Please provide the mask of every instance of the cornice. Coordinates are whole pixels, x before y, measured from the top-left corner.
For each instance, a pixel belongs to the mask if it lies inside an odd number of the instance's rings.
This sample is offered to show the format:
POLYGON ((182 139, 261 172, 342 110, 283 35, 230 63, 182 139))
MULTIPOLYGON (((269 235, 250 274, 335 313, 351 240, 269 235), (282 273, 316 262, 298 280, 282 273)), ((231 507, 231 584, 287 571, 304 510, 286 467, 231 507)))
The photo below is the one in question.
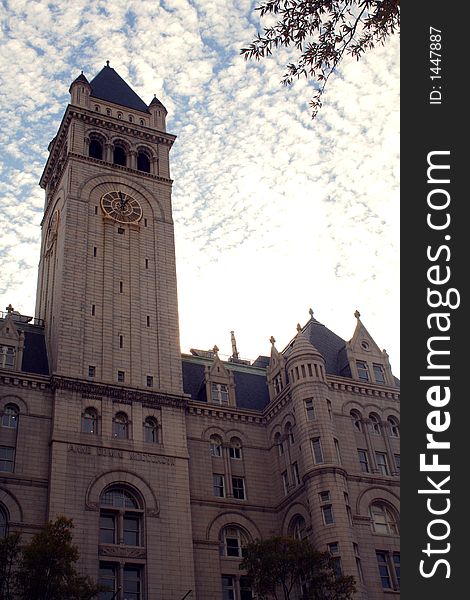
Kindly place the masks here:
POLYGON ((234 407, 223 407, 216 404, 204 403, 197 401, 189 401, 188 408, 188 414, 193 415, 203 416, 237 422, 254 423, 252 424, 262 425, 265 423, 261 412, 255 411, 251 411, 234 407))
POLYGON ((383 386, 371 384, 365 385, 361 382, 349 379, 329 376, 328 379, 328 384, 331 389, 350 392, 361 395, 368 396, 378 397, 396 400, 400 400, 400 392, 399 388, 392 388, 388 386, 383 386))
POLYGON ((6 386, 12 386, 25 388, 42 390, 49 389, 49 384, 50 380, 49 376, 45 376, 9 370, 2 370, 0 372, 0 383, 6 386))

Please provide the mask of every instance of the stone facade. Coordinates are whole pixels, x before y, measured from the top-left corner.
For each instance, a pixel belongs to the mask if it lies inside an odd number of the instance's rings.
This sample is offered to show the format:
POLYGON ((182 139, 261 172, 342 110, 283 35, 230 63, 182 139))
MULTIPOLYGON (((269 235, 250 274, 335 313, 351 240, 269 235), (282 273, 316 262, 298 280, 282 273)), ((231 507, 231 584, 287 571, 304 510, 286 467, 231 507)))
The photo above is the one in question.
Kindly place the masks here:
POLYGON ((46 194, 35 319, 24 317, 9 307, 0 320, 0 514, 2 530, 19 530, 27 537, 59 514, 73 518, 82 571, 116 588, 118 600, 248 600, 252 596, 238 567, 244 542, 278 534, 309 538, 318 549, 330 550, 342 572, 356 576, 359 599, 375 600, 399 596, 399 389, 385 351, 380 351, 356 312, 356 329, 350 342, 343 341, 312 316, 283 351, 278 351, 272 338, 271 357, 260 357, 252 364, 239 360, 236 350, 229 361, 221 361, 216 350, 180 355, 169 151, 175 138, 165 131, 166 108, 155 98, 147 108, 109 65, 90 84, 82 74, 70 85, 71 100, 53 142, 41 182, 46 194), (116 191, 115 212, 107 214, 102 197, 116 191), (134 220, 129 207, 138 206, 134 220))

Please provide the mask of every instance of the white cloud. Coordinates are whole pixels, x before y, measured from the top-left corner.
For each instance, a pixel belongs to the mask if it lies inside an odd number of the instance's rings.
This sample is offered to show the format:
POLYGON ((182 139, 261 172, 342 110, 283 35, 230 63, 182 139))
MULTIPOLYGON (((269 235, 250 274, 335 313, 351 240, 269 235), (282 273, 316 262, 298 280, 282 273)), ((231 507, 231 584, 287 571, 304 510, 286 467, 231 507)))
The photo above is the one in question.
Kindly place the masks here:
POLYGON ((399 359, 398 320, 398 149, 398 38, 374 50, 358 62, 351 59, 344 63, 340 74, 330 79, 320 115, 312 122, 308 106, 313 88, 303 79, 286 89, 279 84, 288 58, 288 51, 258 64, 244 61, 238 50, 254 38, 256 21, 250 1, 167 0, 163 3, 132 0, 55 2, 16 0, 5 5, 4 35, 0 42, 0 70, 2 106, 9 108, 0 114, 3 167, 0 177, 2 239, 0 243, 1 301, 32 315, 34 308, 35 271, 39 256, 39 226, 44 197, 37 185, 47 154, 47 145, 55 133, 68 100, 68 86, 81 70, 91 79, 108 60, 147 103, 156 94, 169 110, 168 129, 179 136, 172 152, 182 350, 218 345, 226 355, 230 352, 230 330, 235 329, 241 354, 250 358, 269 351, 268 337, 274 334, 281 348, 295 333, 295 324, 306 322, 310 305, 318 319, 347 340, 353 334, 355 309, 360 308, 366 326, 379 344, 386 347, 397 372, 399 359))

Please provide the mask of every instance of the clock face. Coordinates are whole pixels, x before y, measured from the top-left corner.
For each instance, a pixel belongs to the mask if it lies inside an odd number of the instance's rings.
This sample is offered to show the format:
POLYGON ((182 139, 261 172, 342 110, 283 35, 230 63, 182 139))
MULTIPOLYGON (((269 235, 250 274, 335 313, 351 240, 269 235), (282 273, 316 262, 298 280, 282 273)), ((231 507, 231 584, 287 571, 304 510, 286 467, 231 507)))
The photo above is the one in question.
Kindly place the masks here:
POLYGON ((47 230, 46 237, 46 250, 49 251, 52 247, 56 241, 59 222, 60 214, 59 210, 57 209, 50 218, 47 230))
POLYGON ((142 208, 138 201, 127 193, 119 191, 112 191, 103 195, 101 199, 101 206, 104 213, 111 218, 121 223, 125 223, 138 222, 142 217, 142 208))

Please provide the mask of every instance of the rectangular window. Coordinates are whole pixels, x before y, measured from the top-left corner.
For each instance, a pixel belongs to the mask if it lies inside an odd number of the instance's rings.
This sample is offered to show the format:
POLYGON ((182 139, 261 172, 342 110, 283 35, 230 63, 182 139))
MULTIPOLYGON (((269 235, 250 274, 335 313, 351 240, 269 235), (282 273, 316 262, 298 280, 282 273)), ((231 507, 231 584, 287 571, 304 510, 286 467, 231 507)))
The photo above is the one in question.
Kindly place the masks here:
POLYGON ((385 380, 384 371, 382 365, 373 363, 373 371, 376 384, 377 383, 381 384, 385 384, 385 380))
POLYGON ((147 316, 146 319, 146 323, 147 327, 150 327, 150 316, 147 316))
POLYGON ((305 407, 308 421, 312 421, 316 418, 314 405, 313 403, 313 399, 308 399, 306 400, 305 401, 305 407))
POLYGON ((145 268, 148 269, 149 267, 149 260, 147 257, 145 260, 145 268))
POLYGON ((388 562, 388 557, 386 552, 377 551, 376 554, 378 566, 379 574, 381 580, 382 588, 385 589, 392 589, 391 583, 390 572, 388 562))
POLYGON ((297 462, 294 462, 292 465, 292 474, 295 485, 300 485, 300 478, 298 466, 297 462))
POLYGON ((368 458, 367 451, 363 450, 358 450, 359 461, 361 466, 361 471, 367 473, 369 473, 369 463, 368 458))
POLYGON ((322 506, 322 512, 324 524, 326 525, 334 523, 334 519, 333 514, 332 507, 331 503, 326 505, 322 506))
POLYGON ((223 597, 222 595, 223 600, 235 600, 235 578, 232 576, 222 575, 222 589, 223 597))
POLYGON ((359 553, 359 549, 358 544, 353 542, 353 547, 355 558, 358 576, 359 576, 359 581, 364 584, 364 580, 361 561, 359 553))
POLYGON ((334 439, 335 450, 338 463, 341 464, 342 464, 340 450, 339 443, 337 439, 334 439))
POLYGON ((231 459, 241 460, 241 448, 237 446, 230 446, 229 449, 229 455, 231 459))
POLYGON ((99 596, 99 600, 112 600, 115 596, 117 589, 117 575, 118 569, 117 565, 113 565, 102 563, 100 563, 99 574, 99 578, 98 583, 103 586, 110 590, 105 592, 100 592, 99 596))
POLYGON ((240 600, 253 600, 253 595, 252 590, 247 577, 241 576, 240 579, 240 600))
POLYGON ((92 304, 91 309, 91 315, 94 316, 95 316, 96 312, 96 308, 95 304, 92 304))
POLYGON ((141 600, 141 568, 136 566, 126 565, 123 570, 123 598, 126 600, 141 600))
POLYGON ((14 466, 15 448, 0 446, 0 472, 14 472, 14 466))
POLYGON ((321 503, 328 502, 330 501, 330 492, 328 491, 323 491, 319 493, 319 499, 321 503))
POLYGON ((383 475, 389 475, 389 471, 388 466, 386 454, 381 452, 376 452, 376 459, 377 465, 379 472, 383 475))
POLYGON ((88 376, 91 377, 95 377, 96 371, 96 367, 91 365, 89 365, 88 370, 88 376))
POLYGON ((97 215, 98 213, 98 208, 96 205, 94 208, 94 214, 97 215))
POLYGON ((332 542, 327 545, 329 553, 333 556, 339 554, 339 543, 337 542, 332 542))
POLYGON ((369 376, 367 364, 366 362, 357 360, 359 361, 356 361, 356 365, 358 374, 358 378, 362 381, 369 381, 369 376))
POLYGON ((118 382, 122 382, 121 383, 125 381, 125 372, 120 370, 117 372, 117 376, 118 382))
POLYGON ((222 405, 228 405, 228 388, 226 384, 212 383, 211 390, 212 402, 222 405))
POLYGON ((100 513, 100 533, 99 537, 100 543, 107 544, 116 544, 116 516, 112 514, 100 513))
POLYGON ((122 350, 123 346, 123 337, 121 334, 119 337, 119 346, 122 350))
POLYGON ((287 495, 289 490, 289 486, 288 475, 287 471, 284 471, 282 474, 282 479, 284 494, 287 495))
POLYGON ((396 581, 398 589, 400 588, 400 554, 398 553, 394 553, 393 556, 393 566, 394 568, 396 581))
POLYGON ((148 223, 147 218, 144 218, 144 227, 147 227, 148 225, 148 223))
POLYGON ((235 499, 239 499, 242 500, 246 499, 244 479, 239 477, 232 477, 232 485, 233 495, 235 499))
POLYGON ((214 496, 219 497, 225 497, 225 495, 224 476, 220 474, 213 474, 213 488, 214 496))
POLYGON ((119 292, 122 293, 123 293, 123 283, 121 280, 119 283, 119 292))
POLYGON ((326 401, 327 403, 327 408, 329 416, 329 418, 331 421, 333 417, 332 412, 332 405, 331 401, 327 399, 326 401))
POLYGON ((313 453, 314 461, 315 464, 321 464, 324 462, 321 444, 320 438, 315 438, 311 440, 311 441, 313 453))
POLYGON ((146 378, 146 383, 147 387, 153 387, 153 376, 149 376, 149 374, 146 378))
POLYGON ((123 542, 125 545, 136 546, 140 545, 139 534, 140 518, 137 516, 125 514, 123 520, 123 542))
POLYGON ((342 569, 341 558, 338 556, 336 556, 331 559, 331 563, 336 580, 337 579, 339 579, 343 574, 342 569))
POLYGON ((93 247, 93 256, 96 257, 97 255, 97 247, 93 247))
POLYGON ((399 474, 400 472, 400 454, 395 454, 394 456, 396 468, 397 473, 399 474))

